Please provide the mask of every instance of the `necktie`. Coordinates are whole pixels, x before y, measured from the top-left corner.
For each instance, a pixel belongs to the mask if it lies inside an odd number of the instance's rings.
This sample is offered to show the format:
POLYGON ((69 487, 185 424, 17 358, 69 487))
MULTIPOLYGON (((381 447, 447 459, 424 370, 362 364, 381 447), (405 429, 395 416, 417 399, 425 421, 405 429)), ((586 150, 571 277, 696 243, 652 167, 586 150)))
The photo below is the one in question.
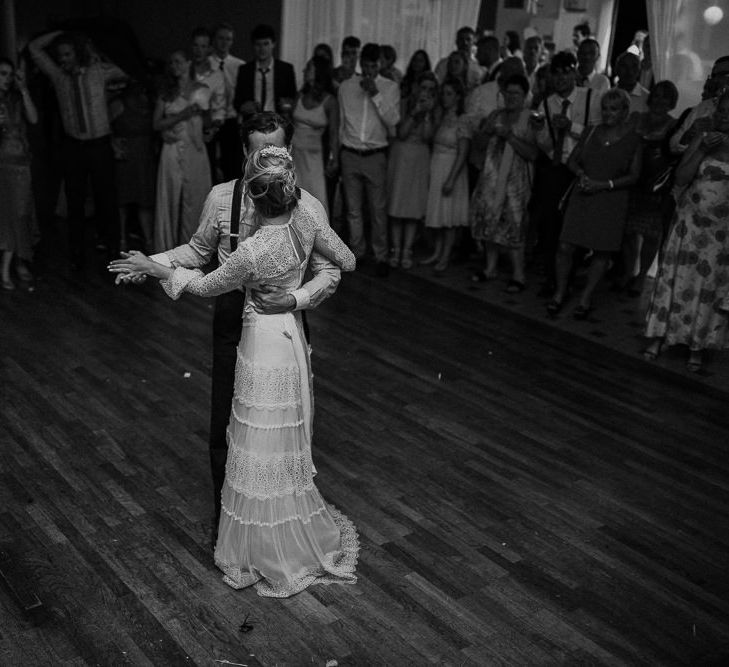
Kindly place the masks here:
MULTIPOLYGON (((566 134, 566 130, 563 128, 558 130, 554 151, 553 160, 553 165, 558 165, 562 163, 562 156, 564 147, 564 143, 566 134)), ((565 115, 571 102, 567 99, 563 99, 561 107, 561 115, 565 115)))
POLYGON ((225 60, 221 59, 219 64, 219 68, 222 73, 224 70, 224 61, 225 60))
POLYGON ((266 101, 267 97, 267 78, 266 76, 269 70, 268 68, 264 69, 258 69, 261 74, 261 101, 260 103, 261 111, 265 110, 266 101))
POLYGON ((80 82, 81 74, 76 75, 72 75, 74 100, 75 111, 80 133, 84 135, 87 131, 87 127, 84 114, 83 103, 80 82))

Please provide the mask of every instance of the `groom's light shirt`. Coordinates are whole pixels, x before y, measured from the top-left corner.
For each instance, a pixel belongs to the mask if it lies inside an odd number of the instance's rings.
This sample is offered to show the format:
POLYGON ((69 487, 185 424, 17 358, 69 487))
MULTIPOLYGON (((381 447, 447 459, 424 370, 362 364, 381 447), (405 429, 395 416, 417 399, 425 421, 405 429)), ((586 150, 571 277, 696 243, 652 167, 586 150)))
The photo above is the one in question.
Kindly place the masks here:
MULTIPOLYGON (((233 192, 235 181, 230 181, 213 187, 206 200, 197 229, 188 243, 178 246, 173 249, 150 256, 152 260, 169 267, 200 268, 207 265, 216 255, 219 265, 223 265, 231 254, 230 233, 230 222, 233 192)), ((292 293, 296 302, 296 310, 316 307, 335 292, 341 277, 340 269, 332 262, 317 252, 312 252, 308 265, 313 277, 292 293)), ((328 219, 325 210, 319 201, 309 193, 302 189, 298 205, 308 209, 313 219, 319 224, 328 226, 328 219)), ((239 233, 239 244, 255 231, 253 223, 253 208, 245 196, 241 206, 239 233)))

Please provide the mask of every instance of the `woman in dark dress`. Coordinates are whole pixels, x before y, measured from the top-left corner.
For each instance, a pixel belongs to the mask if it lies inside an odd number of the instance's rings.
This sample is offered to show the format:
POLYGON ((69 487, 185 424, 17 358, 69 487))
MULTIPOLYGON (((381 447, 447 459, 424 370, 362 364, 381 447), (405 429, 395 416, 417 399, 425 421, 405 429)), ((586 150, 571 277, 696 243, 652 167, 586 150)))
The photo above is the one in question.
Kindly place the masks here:
POLYGON ((637 182, 641 167, 640 139, 628 120, 629 100, 627 93, 619 89, 609 89, 601 99, 602 121, 600 125, 587 127, 569 159, 568 166, 576 175, 577 179, 567 204, 556 262, 556 291, 547 306, 549 315, 556 315, 564 304, 575 248, 580 247, 591 249, 593 253, 586 284, 573 315, 578 319, 585 319, 592 308, 592 294, 605 273, 612 254, 620 249, 627 216, 629 188, 637 182))

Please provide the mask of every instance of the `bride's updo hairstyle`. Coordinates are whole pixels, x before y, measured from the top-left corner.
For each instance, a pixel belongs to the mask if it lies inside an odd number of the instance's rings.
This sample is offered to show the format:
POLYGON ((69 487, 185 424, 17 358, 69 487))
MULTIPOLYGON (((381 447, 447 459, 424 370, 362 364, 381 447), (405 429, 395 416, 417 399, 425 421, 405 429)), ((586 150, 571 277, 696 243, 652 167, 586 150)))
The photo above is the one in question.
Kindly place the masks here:
POLYGON ((265 146, 249 155, 244 174, 244 179, 247 191, 257 212, 265 218, 273 218, 284 214, 295 208, 300 197, 300 190, 296 185, 294 167, 292 157, 286 148, 272 146, 265 146))

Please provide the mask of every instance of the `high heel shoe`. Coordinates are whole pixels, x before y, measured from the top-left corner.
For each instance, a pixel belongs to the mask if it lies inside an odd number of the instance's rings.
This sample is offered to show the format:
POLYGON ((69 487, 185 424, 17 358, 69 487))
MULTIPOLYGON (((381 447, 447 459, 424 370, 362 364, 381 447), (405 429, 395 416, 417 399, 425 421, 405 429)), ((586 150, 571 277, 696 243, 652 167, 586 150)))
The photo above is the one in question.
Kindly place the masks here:
POLYGON ((16 271, 21 281, 26 282, 33 282, 34 277, 31 271, 23 264, 19 263, 16 267, 16 271))

